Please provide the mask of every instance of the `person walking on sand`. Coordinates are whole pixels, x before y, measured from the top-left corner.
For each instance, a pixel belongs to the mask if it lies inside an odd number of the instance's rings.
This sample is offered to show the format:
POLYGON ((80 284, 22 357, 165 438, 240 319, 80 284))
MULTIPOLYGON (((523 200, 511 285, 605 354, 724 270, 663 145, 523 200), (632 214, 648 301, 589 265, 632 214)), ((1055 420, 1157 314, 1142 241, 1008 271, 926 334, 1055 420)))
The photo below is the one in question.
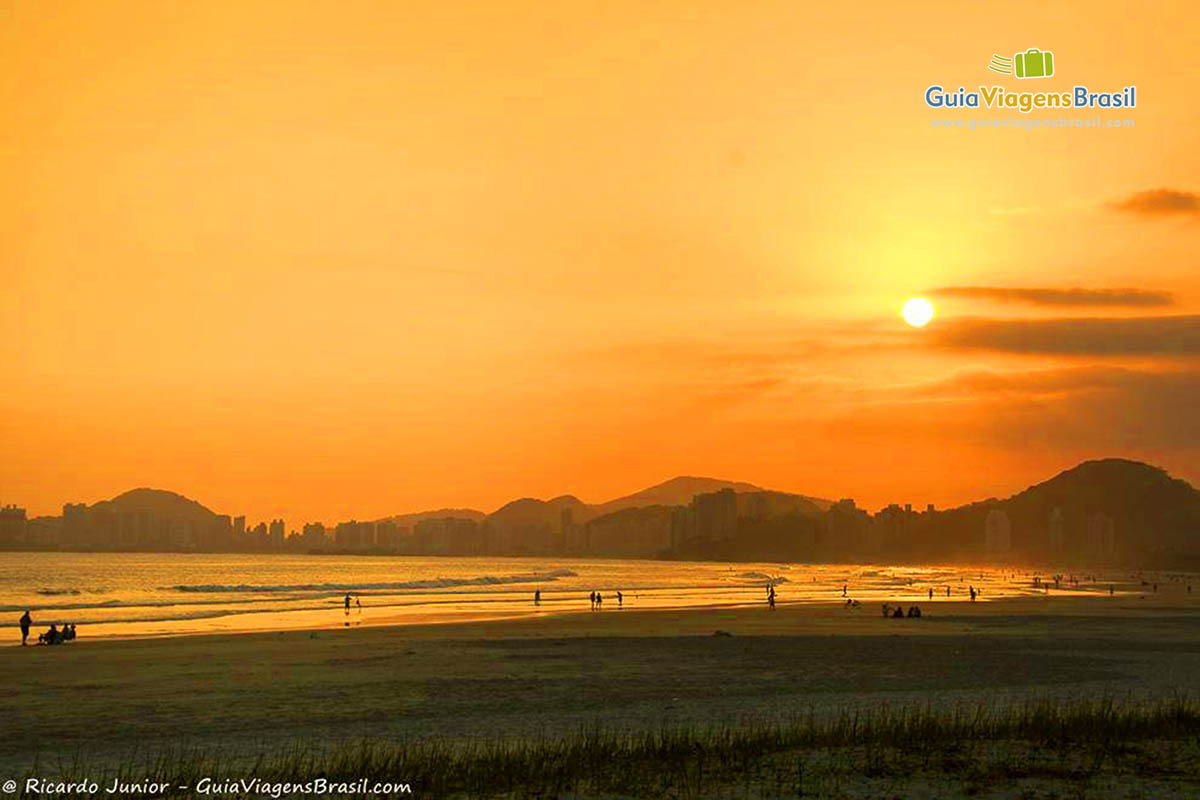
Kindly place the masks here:
POLYGON ((19 621, 22 637, 22 646, 26 645, 32 623, 30 612, 27 608, 19 621))
POLYGON ((540 605, 541 598, 540 589, 536 589, 534 595, 534 602, 535 606, 540 605))
POLYGON ((933 595, 933 590, 931 586, 928 590, 928 597, 931 602, 933 595))
POLYGON ((355 601, 358 613, 362 612, 361 596, 355 595, 355 601))
POLYGON ((974 587, 970 585, 969 590, 970 598, 971 602, 975 602, 976 598, 976 591, 974 587))
POLYGON ((623 606, 623 596, 622 592, 618 590, 616 593, 619 608, 623 606))
POLYGON ((351 598, 351 594, 347 593, 344 598, 344 606, 345 612, 348 616, 350 610, 351 598))

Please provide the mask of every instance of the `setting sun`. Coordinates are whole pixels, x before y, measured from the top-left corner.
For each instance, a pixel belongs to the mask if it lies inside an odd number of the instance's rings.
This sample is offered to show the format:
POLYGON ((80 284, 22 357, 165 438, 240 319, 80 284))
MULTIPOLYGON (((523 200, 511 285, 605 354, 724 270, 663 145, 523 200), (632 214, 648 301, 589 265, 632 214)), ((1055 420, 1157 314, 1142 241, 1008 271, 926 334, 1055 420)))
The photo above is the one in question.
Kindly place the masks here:
POLYGON ((934 315, 934 308, 931 302, 924 298, 917 297, 909 299, 902 308, 901 315, 910 326, 917 327, 923 327, 930 322, 934 315))

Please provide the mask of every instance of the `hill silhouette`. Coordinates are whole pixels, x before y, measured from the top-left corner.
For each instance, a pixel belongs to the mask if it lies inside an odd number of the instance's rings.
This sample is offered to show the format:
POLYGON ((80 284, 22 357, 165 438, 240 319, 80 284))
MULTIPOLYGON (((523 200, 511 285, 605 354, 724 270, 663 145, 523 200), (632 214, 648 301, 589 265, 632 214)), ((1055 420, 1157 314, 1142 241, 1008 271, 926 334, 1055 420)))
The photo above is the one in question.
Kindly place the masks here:
POLYGON ((161 518, 191 521, 198 524, 206 524, 211 522, 218 514, 198 502, 172 491, 148 488, 138 488, 123 493, 109 500, 97 502, 88 508, 91 512, 107 510, 114 513, 145 512, 161 518))
POLYGON ((489 520, 501 523, 522 524, 535 524, 543 522, 550 522, 557 524, 561 518, 561 514, 564 509, 570 509, 575 516, 575 521, 581 521, 590 516, 590 507, 572 495, 563 495, 549 500, 542 500, 534 498, 522 498, 510 502, 488 515, 489 520))
POLYGON ((395 515, 376 520, 376 522, 392 522, 400 526, 412 526, 425 519, 441 519, 445 518, 466 519, 481 521, 488 516, 483 512, 475 509, 465 508, 444 508, 433 510, 395 515))
MULTIPOLYGON (((949 509, 917 511, 894 504, 872 515, 848 502, 835 505, 802 495, 764 490, 750 483, 684 475, 604 503, 590 505, 569 494, 545 500, 527 497, 514 500, 487 514, 478 510, 445 508, 386 518, 411 531, 388 545, 389 552, 609 556, 738 560, 926 562, 1100 564, 1200 568, 1200 491, 1158 467, 1128 459, 1109 458, 1083 462, 1006 498, 991 498, 949 509), (434 526, 416 536, 416 522, 449 517, 472 521, 476 526, 434 526), (732 498, 713 494, 732 489, 732 498)), ((280 546, 261 537, 234 539, 229 519, 176 492, 142 487, 86 507, 72 506, 70 517, 40 517, 30 522, 30 537, 0 539, 0 549, 36 543, 42 535, 61 549, 268 549, 280 546)))
POLYGON ((729 489, 739 492, 762 491, 762 488, 749 483, 705 477, 687 476, 678 476, 637 492, 596 505, 594 509, 597 516, 611 513, 622 509, 660 505, 664 506, 687 505, 695 495, 729 489))
MULTIPOLYGON (((739 492, 759 492, 765 490, 751 483, 696 476, 678 476, 648 488, 617 498, 596 504, 585 503, 572 495, 564 495, 548 500, 529 497, 513 500, 490 513, 468 508, 446 509, 400 514, 383 518, 401 525, 410 525, 422 519, 448 517, 477 520, 494 519, 503 523, 530 524, 545 522, 556 524, 560 521, 562 509, 571 507, 574 522, 579 523, 624 509, 657 506, 688 505, 695 495, 718 491, 727 488, 739 492)), ((829 501, 818 498, 804 497, 821 510, 829 507, 829 501)))
POLYGON ((1137 461, 1110 458, 1084 462, 1009 498, 1001 504, 1007 511, 1014 528, 1035 532, 1046 528, 1049 517, 1057 507, 1063 516, 1067 539, 1081 535, 1088 515, 1104 514, 1112 519, 1123 548, 1164 554, 1195 550, 1200 529, 1200 492, 1185 481, 1173 478, 1163 469, 1137 461))

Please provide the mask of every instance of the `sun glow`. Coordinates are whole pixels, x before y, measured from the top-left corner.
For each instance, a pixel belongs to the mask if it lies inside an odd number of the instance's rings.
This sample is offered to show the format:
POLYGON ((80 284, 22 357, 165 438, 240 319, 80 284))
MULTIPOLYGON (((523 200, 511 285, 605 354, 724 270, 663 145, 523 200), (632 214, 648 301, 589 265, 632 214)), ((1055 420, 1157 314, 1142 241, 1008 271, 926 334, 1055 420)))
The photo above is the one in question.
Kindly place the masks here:
POLYGON ((931 321, 934 315, 934 308, 931 302, 924 298, 917 297, 908 299, 901 310, 901 314, 907 324, 913 327, 923 327, 931 321))

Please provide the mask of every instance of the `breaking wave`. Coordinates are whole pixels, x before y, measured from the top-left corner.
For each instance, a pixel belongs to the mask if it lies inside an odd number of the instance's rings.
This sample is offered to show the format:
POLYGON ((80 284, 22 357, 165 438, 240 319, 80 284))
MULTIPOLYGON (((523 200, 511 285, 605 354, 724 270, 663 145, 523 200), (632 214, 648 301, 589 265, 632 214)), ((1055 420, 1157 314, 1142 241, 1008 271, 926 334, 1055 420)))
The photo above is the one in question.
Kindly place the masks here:
POLYGON ((773 576, 761 572, 749 571, 738 574, 737 577, 742 579, 760 581, 766 581, 775 584, 788 583, 789 579, 783 576, 773 576))
POLYGON ((285 593, 308 592, 373 591, 450 588, 476 586, 486 586, 555 581, 561 578, 573 577, 578 574, 568 569, 558 569, 553 571, 505 576, 483 576, 475 578, 441 578, 389 583, 343 583, 264 585, 243 584, 231 585, 213 584, 164 586, 163 590, 190 593, 285 593))

